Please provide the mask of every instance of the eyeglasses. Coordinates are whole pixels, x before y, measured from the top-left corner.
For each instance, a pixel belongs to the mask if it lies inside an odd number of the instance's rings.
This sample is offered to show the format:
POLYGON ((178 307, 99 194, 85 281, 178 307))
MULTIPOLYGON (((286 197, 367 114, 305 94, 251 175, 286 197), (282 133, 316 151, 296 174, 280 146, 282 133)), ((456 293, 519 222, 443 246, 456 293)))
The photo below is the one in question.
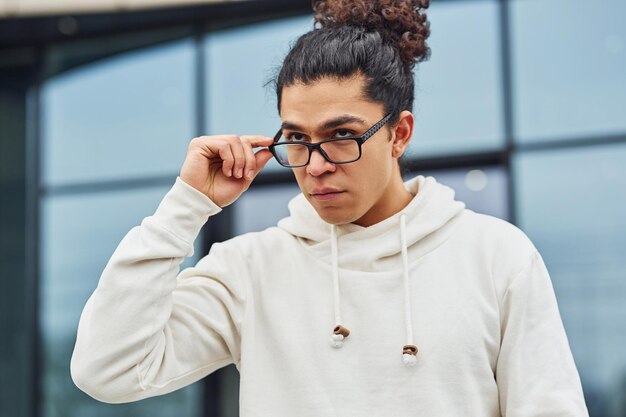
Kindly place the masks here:
POLYGON ((334 164, 344 164, 354 162, 360 159, 362 152, 361 148, 363 143, 375 134, 391 117, 391 112, 361 135, 355 136, 348 136, 326 139, 316 143, 299 142, 288 139, 281 141, 282 133, 282 128, 278 131, 274 137, 274 143, 267 147, 272 153, 280 165, 291 168, 296 167, 302 167, 309 164, 313 150, 318 150, 323 157, 328 161, 334 164))

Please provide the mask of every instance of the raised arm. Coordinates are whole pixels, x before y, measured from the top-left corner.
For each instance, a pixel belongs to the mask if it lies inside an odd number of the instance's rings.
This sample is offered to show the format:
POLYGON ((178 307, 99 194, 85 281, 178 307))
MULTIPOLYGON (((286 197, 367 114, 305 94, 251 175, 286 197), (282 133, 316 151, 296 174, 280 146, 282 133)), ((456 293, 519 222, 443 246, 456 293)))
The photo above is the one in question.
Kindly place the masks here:
POLYGON ((115 250, 101 276, 97 287, 87 302, 81 315, 76 342, 71 362, 71 375, 77 386, 96 399, 112 403, 132 401, 172 391, 195 381, 223 366, 239 360, 239 331, 245 307, 245 268, 231 255, 224 254, 221 245, 215 244, 210 253, 193 268, 188 268, 179 273, 179 267, 185 256, 193 255, 193 243, 200 229, 207 219, 222 209, 177 178, 176 183, 164 198, 153 216, 146 217, 140 225, 130 230, 115 250))
POLYGON ((193 255, 193 243, 205 222, 240 196, 271 157, 267 148, 253 154, 252 147, 271 143, 272 139, 264 137, 227 135, 194 138, 191 142, 180 175, 153 215, 145 218, 123 238, 103 271, 97 287, 87 302, 81 316, 70 368, 72 379, 79 388, 100 401, 114 403, 129 402, 173 391, 191 383, 230 363, 239 363, 241 326, 246 308, 247 268, 233 244, 214 244, 210 252, 194 267, 179 271, 184 257, 193 255), (251 176, 243 175, 251 169, 251 176))

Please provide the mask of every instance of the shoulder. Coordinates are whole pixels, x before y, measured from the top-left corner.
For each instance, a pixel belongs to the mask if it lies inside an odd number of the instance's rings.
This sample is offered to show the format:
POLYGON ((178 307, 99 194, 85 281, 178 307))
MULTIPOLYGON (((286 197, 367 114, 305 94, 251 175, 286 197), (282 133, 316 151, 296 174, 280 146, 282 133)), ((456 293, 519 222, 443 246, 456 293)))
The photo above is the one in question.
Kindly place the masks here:
POLYGON ((518 226, 506 220, 490 215, 476 212, 470 209, 464 209, 464 214, 462 220, 459 225, 463 234, 476 243, 497 249, 502 249, 509 248, 521 254, 534 252, 536 249, 533 243, 526 233, 518 226))
POLYGON ((465 226, 473 229, 482 233, 488 232, 492 238, 499 239, 524 246, 534 246, 528 236, 521 228, 507 220, 487 214, 476 212, 470 209, 465 209, 466 218, 465 226))
POLYGON ((464 244, 473 251, 475 256, 481 258, 487 263, 497 287, 504 289, 516 275, 525 268, 532 259, 538 254, 538 250, 528 235, 518 226, 506 220, 490 215, 475 212, 465 208, 463 221, 461 221, 459 227, 464 240, 464 244))

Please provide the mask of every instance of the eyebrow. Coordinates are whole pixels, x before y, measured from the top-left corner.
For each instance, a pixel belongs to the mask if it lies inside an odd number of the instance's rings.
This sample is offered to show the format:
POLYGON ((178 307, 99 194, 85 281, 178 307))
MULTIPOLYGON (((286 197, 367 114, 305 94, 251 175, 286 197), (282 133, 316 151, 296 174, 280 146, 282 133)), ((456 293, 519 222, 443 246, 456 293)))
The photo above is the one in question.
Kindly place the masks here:
MULTIPOLYGON (((359 117, 353 115, 345 114, 329 120, 321 124, 318 128, 319 131, 326 131, 338 126, 350 123, 357 123, 363 125, 367 125, 367 121, 359 117)), ((281 126, 281 130, 285 129, 290 130, 294 130, 301 131, 306 130, 294 123, 288 121, 284 121, 281 126)))

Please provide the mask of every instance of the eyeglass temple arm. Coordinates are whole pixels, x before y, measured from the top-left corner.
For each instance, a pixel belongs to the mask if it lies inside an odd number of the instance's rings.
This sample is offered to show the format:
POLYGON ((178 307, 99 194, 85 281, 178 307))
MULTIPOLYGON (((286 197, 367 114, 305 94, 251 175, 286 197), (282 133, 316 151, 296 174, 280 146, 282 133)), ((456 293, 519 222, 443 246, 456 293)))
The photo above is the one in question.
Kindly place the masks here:
POLYGON ((378 122, 365 132, 361 137, 363 142, 364 142, 376 133, 390 118, 392 113, 388 113, 385 117, 378 122))

